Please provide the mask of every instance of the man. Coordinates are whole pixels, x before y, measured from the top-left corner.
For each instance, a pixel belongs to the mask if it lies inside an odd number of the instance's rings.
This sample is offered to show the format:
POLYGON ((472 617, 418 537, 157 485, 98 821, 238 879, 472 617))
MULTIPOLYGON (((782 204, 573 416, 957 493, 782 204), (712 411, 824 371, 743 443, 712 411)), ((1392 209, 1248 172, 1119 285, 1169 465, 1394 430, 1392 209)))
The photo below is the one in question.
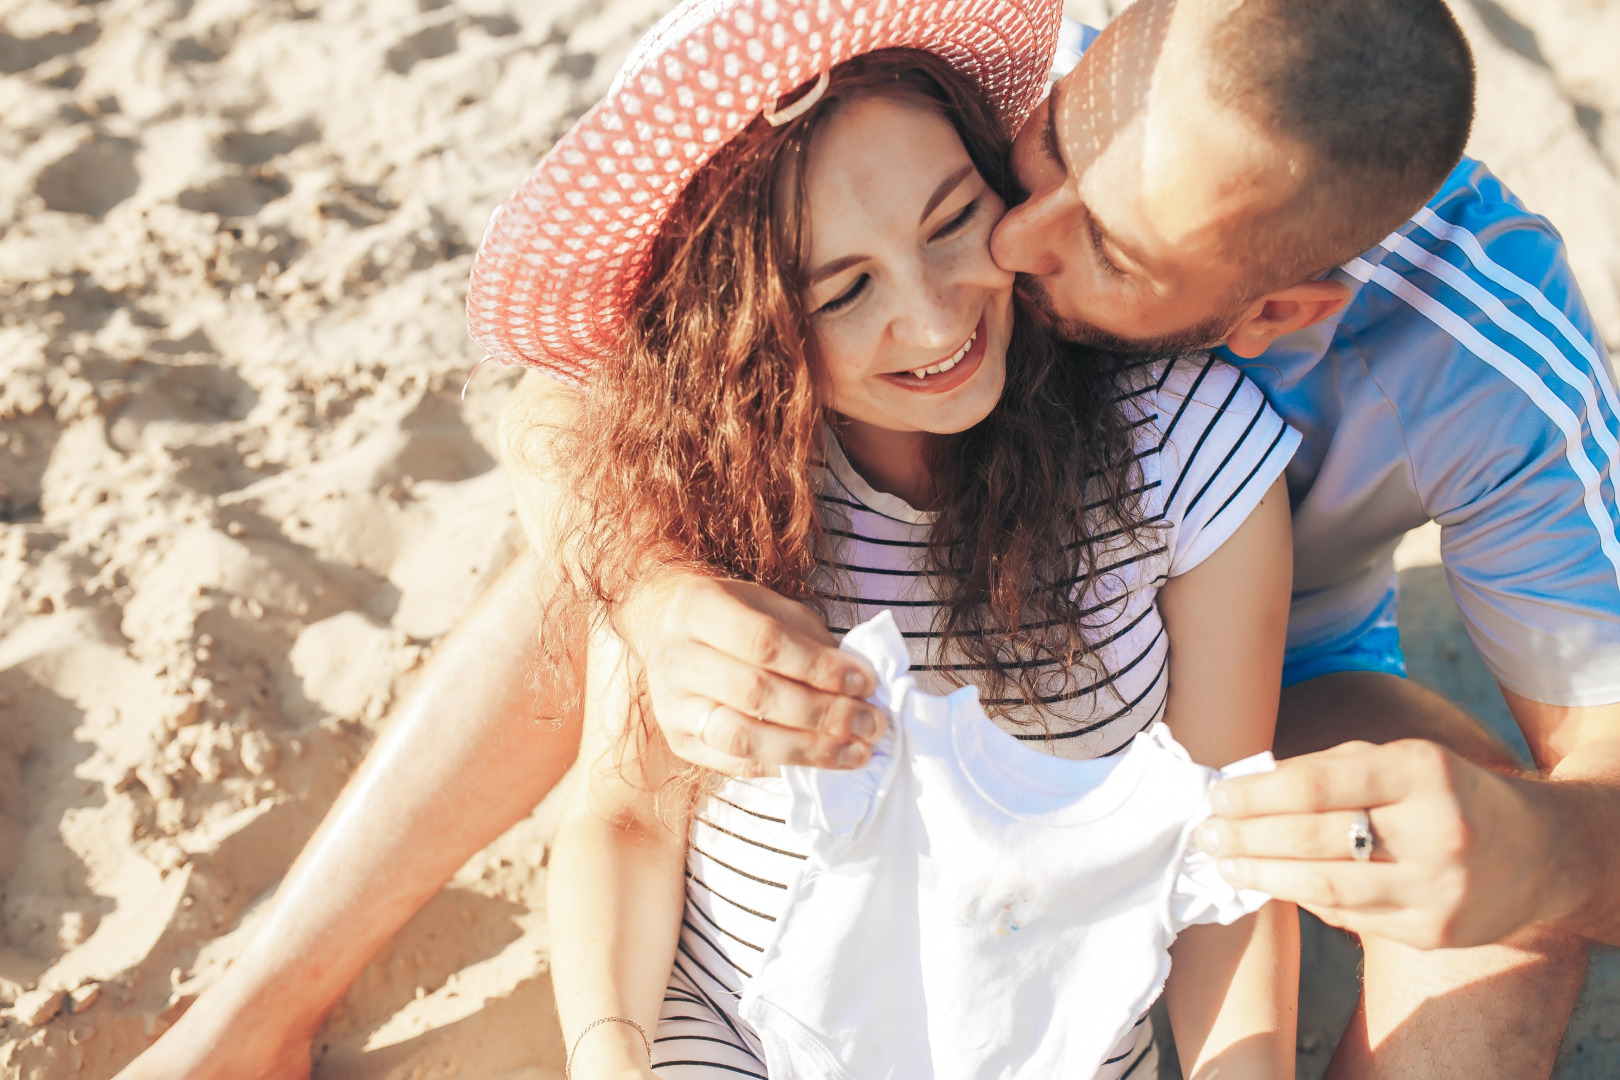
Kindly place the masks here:
MULTIPOLYGON (((1032 195, 999 226, 992 249, 1067 334, 1116 347, 1152 351, 1222 342, 1307 440, 1290 473, 1299 572, 1278 749, 1291 754, 1366 739, 1299 759, 1270 776, 1228 786, 1205 842, 1229 860, 1228 871, 1362 933, 1368 956, 1365 999, 1330 1076, 1546 1076, 1585 964, 1580 935, 1615 938, 1613 806, 1620 777, 1620 559, 1614 541, 1615 400, 1597 341, 1552 234, 1471 162, 1453 171, 1471 116, 1472 70, 1463 40, 1439 0, 1139 0, 1096 41, 1018 138, 1014 166, 1032 195), (1392 618, 1390 549, 1405 529, 1436 516, 1446 528, 1445 558, 1470 621, 1548 778, 1525 778, 1465 714, 1402 680, 1392 618), (1356 862, 1346 841, 1364 809, 1376 859, 1356 862)), ((292 1076, 307 1068, 308 1038, 368 957, 476 849, 528 812, 573 757, 573 728, 539 739, 530 724, 525 664, 553 566, 526 554, 443 644, 413 695, 284 883, 265 927, 226 976, 127 1076, 292 1076)), ((644 588, 618 622, 645 664, 657 716, 676 752, 700 764, 743 771, 775 762, 859 765, 883 718, 861 702, 872 674, 835 649, 814 614, 749 584, 681 576, 644 588)), ((518 453, 529 420, 554 395, 530 377, 506 430, 518 453)), ((558 671, 537 709, 564 715, 575 672, 558 671)), ((543 545, 543 491, 518 492, 543 545)))
POLYGON ((1342 36, 1339 4, 1309 5, 1279 38, 1262 31, 1280 5, 1250 2, 1221 17, 1204 42, 1176 32, 1194 10, 1139 3, 1097 44, 1156 59, 1151 72, 1082 64, 1019 139, 1016 167, 1033 194, 997 230, 997 262, 1033 276, 1032 290, 1068 336, 1118 348, 1187 346, 1217 338, 1307 441, 1288 472, 1295 511, 1296 586, 1278 734, 1281 757, 1353 742, 1220 792, 1204 840, 1232 879, 1301 903, 1363 937, 1366 991, 1329 1076, 1546 1076, 1585 968, 1581 937, 1620 937, 1613 830, 1620 794, 1620 547, 1615 541, 1616 391, 1553 231, 1521 208, 1480 165, 1464 161, 1411 223, 1381 222, 1380 185, 1425 184, 1418 165, 1465 132, 1443 85, 1413 73, 1465 63, 1460 42, 1422 26, 1446 19, 1438 4, 1368 5, 1358 16, 1387 22, 1389 48, 1423 51, 1375 58, 1326 43, 1342 36), (1452 705, 1405 682, 1394 626, 1393 546, 1405 529, 1433 518, 1443 524, 1444 557, 1459 604, 1546 778, 1514 776, 1511 760, 1452 705), (1211 184, 1204 204, 1171 187, 1179 158, 1231 163, 1226 195, 1211 184), (1157 122, 1205 92, 1232 106, 1225 119, 1193 128, 1157 122), (1264 210, 1278 177, 1263 164, 1291 143, 1306 181, 1264 210), (1377 861, 1356 862, 1347 848, 1363 810, 1377 861), (1187 43, 1221 53, 1212 77, 1200 80, 1187 43), (1258 250, 1233 239, 1262 219, 1276 234, 1258 250), (1367 140, 1384 109, 1400 134, 1367 140), (1394 235, 1357 257, 1367 227, 1394 235), (1356 75, 1373 65, 1387 84, 1371 87, 1356 75), (1383 155, 1388 167, 1356 168, 1356 161, 1383 155), (1245 120, 1266 133, 1251 147, 1245 120), (1424 954, 1413 948, 1487 946, 1424 954), (1245 153, 1262 163, 1246 178, 1245 153))

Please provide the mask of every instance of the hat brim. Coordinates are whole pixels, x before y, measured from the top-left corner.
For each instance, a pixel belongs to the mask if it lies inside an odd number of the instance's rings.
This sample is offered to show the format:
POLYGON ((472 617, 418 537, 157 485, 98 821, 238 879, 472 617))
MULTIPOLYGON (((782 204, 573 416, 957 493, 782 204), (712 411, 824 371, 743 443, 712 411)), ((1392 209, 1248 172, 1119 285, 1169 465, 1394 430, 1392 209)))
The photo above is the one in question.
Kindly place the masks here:
POLYGON ((627 308, 641 282, 654 241, 677 198, 697 171, 778 97, 855 56, 887 48, 909 47, 935 53, 978 83, 1010 130, 1016 131, 1043 92, 1063 17, 1060 0, 685 0, 643 37, 604 98, 559 140, 492 216, 474 262, 467 297, 468 330, 492 360, 539 367, 565 382, 581 384, 620 339, 627 308))

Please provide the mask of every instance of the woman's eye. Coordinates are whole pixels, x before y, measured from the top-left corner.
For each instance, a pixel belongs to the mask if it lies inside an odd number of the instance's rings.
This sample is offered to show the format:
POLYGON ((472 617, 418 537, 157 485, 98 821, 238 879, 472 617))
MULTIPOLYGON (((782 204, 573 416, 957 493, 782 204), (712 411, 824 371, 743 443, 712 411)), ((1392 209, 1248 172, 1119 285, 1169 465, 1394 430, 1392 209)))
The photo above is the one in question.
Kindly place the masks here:
POLYGON ((967 204, 961 212, 935 232, 930 239, 935 240, 949 236, 961 230, 976 217, 981 208, 981 199, 975 199, 967 204))
POLYGON ((854 302, 864 290, 869 279, 869 275, 862 273, 851 286, 838 296, 828 301, 816 310, 816 314, 836 312, 848 306, 854 302))

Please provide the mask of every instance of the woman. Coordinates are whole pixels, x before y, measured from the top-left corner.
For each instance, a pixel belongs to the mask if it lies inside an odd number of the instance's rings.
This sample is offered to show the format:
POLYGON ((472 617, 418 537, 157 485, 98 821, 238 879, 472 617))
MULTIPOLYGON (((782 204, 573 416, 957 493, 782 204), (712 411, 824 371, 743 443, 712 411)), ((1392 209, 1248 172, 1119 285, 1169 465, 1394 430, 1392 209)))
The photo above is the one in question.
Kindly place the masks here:
MULTIPOLYGON (((681 773, 639 713, 606 617, 652 564, 692 563, 757 582, 818 607, 835 628, 891 607, 911 639, 914 666, 941 684, 974 682, 1004 728, 1050 753, 1083 758, 1115 752, 1161 714, 1197 760, 1220 765, 1268 747, 1275 710, 1289 572, 1286 499, 1273 484, 1297 441, 1234 372, 1205 358, 1125 367, 1054 343, 1016 314, 1012 279, 988 258, 988 234, 1009 196, 1004 126, 974 83, 929 54, 895 50, 859 56, 754 122, 679 185, 622 318, 617 354, 565 372, 589 383, 574 404, 547 403, 564 426, 536 443, 534 470, 577 493, 584 512, 563 527, 581 571, 577 603, 591 622, 584 749, 590 771, 552 855, 553 976, 576 1076, 647 1075, 653 1058, 662 1076, 764 1075, 758 1046, 731 1009, 796 858, 771 780, 704 785, 681 773), (681 870, 688 821, 693 837, 684 897, 681 870)), ((1251 921, 1184 934, 1166 994, 1189 1074, 1291 1075, 1293 974, 1287 919, 1275 906, 1251 921)), ((683 8, 643 48, 705 30, 703 9, 683 8)), ((656 135, 636 131, 614 153, 656 155, 656 135)), ((1142 1050, 1126 1044, 1099 1076, 1125 1075, 1142 1050)), ((563 320, 551 328, 553 347, 573 333, 563 320)), ((613 326, 612 304, 589 330, 613 326)))

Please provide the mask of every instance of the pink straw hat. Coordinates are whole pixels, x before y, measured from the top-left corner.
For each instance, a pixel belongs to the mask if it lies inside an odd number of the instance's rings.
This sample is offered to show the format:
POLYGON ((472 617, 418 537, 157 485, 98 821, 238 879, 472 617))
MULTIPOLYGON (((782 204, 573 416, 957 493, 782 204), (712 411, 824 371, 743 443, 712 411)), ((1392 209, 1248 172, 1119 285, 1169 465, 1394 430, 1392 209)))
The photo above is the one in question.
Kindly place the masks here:
POLYGON ((978 82, 1010 129, 1015 132, 1044 89, 1061 23, 1062 0, 684 0, 641 40, 603 99, 563 136, 492 216, 473 266, 466 302, 470 333, 493 360, 539 367, 561 380, 578 385, 615 345, 657 236, 672 205, 697 170, 781 96, 820 76, 817 87, 767 119, 784 123, 813 104, 833 65, 884 47, 910 47, 935 53, 978 82))

